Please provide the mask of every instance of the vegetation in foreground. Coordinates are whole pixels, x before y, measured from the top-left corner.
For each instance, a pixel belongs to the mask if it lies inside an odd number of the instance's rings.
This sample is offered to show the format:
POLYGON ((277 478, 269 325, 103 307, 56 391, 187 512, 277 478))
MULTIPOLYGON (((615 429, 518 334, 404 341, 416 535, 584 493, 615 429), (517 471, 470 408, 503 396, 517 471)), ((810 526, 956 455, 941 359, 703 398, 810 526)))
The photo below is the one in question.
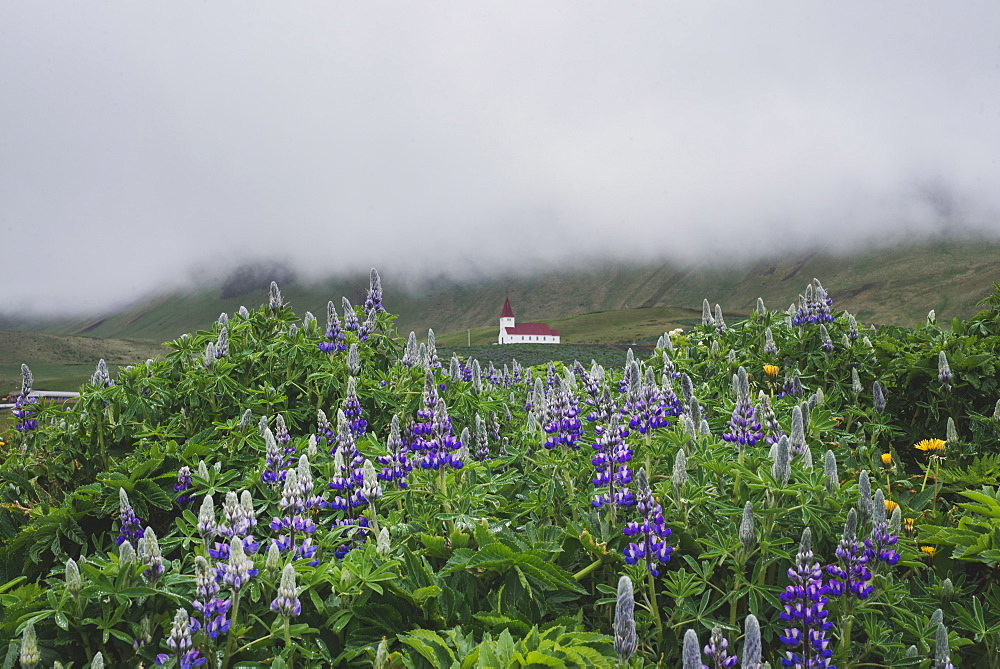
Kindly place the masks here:
POLYGON ((298 319, 273 285, 268 305, 222 317, 209 329, 171 341, 167 358, 122 369, 115 378, 101 364, 74 408, 19 401, 0 474, 0 643, 7 647, 5 666, 325 666, 429 667, 776 666, 996 667, 1000 645, 1000 526, 997 359, 1000 352, 1000 284, 980 314, 943 331, 931 316, 921 328, 865 328, 832 306, 818 281, 810 285, 791 314, 760 309, 737 325, 726 326, 721 309, 704 308, 702 324, 613 369, 594 364, 488 365, 473 359, 439 360, 434 342, 398 339, 375 273, 364 307, 329 305, 325 329, 310 313, 298 319))

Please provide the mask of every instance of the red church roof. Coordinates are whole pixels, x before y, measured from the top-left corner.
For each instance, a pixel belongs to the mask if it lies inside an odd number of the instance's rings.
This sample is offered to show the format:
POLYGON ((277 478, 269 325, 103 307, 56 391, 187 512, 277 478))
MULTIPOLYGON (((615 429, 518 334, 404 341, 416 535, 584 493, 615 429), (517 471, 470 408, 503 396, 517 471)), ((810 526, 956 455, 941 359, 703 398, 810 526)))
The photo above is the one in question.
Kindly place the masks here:
POLYGON ((511 307, 509 302, 509 298, 505 298, 505 302, 502 309, 501 318, 514 318, 514 314, 511 307))
POLYGON ((514 328, 505 328, 507 335, 534 335, 559 336, 559 331, 551 330, 547 324, 539 323, 518 323, 514 328))

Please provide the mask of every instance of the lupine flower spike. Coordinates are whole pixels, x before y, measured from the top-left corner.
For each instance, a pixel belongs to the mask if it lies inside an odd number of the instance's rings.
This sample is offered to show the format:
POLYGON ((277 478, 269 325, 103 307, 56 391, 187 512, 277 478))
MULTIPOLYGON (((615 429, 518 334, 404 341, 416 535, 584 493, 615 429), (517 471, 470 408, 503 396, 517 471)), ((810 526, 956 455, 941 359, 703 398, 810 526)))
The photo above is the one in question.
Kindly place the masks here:
POLYGON ((943 387, 946 391, 950 391, 951 387, 950 383, 953 376, 946 355, 944 351, 940 351, 938 365, 938 377, 943 387))
POLYGON ((737 655, 729 655, 728 650, 729 642, 723 634, 720 627, 716 626, 712 630, 709 643, 703 648, 703 652, 710 662, 708 665, 702 664, 700 669, 723 669, 736 666, 739 659, 737 655))
POLYGON ((744 629, 745 634, 741 666, 741 669, 762 669, 762 664, 761 659, 762 653, 762 649, 759 620, 752 614, 748 614, 745 620, 744 629))
POLYGON ((701 669, 702 665, 698 638, 696 632, 692 629, 688 629, 685 633, 683 640, 682 651, 682 669, 701 669))
POLYGON ((827 600, 822 568, 814 558, 811 546, 811 531, 807 527, 803 533, 795 565, 787 570, 791 583, 780 596, 785 608, 779 617, 789 625, 779 639, 791 649, 786 652, 787 657, 781 660, 784 667, 806 668, 832 669, 829 661, 833 654, 826 634, 834 625, 826 619, 829 613, 825 608, 827 600))
POLYGON ((301 614, 301 604, 297 595, 296 576, 295 570, 293 565, 289 563, 283 569, 279 586, 276 597, 271 603, 270 608, 286 619, 301 614))
POLYGON ((639 540, 625 548, 625 561, 631 565, 643 559, 650 574, 654 577, 660 575, 660 565, 668 562, 673 549, 666 544, 666 540, 671 534, 671 530, 666 527, 661 507, 655 500, 650 489, 644 468, 640 470, 637 480, 636 506, 642 517, 641 522, 629 521, 622 533, 629 537, 639 540))
POLYGON ((614 619, 614 647, 620 662, 624 663, 628 661, 636 650, 638 641, 636 631, 634 615, 634 596, 632 580, 626 575, 622 575, 619 579, 614 619))

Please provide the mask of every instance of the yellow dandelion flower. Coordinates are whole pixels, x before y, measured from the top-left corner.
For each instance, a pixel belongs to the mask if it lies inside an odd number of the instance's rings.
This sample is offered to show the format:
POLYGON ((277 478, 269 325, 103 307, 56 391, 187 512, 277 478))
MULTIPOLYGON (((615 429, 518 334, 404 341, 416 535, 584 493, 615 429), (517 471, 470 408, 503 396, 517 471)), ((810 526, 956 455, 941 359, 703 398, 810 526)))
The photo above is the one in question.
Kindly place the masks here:
POLYGON ((899 507, 899 504, 896 502, 885 498, 884 502, 886 511, 887 514, 891 515, 895 509, 899 507))
POLYGON ((908 536, 914 534, 914 518, 905 518, 903 523, 904 529, 908 536))
POLYGON ((936 555, 936 547, 932 546, 920 546, 920 550, 927 555, 932 558, 936 555))
POLYGON ((882 453, 880 457, 881 461, 884 466, 888 467, 892 466, 892 455, 889 451, 885 453, 882 453))
POLYGON ((916 449, 924 451, 941 452, 945 449, 946 442, 947 441, 935 438, 936 439, 925 439, 913 445, 916 449))
POLYGON ((764 372, 771 378, 776 378, 780 370, 779 366, 768 364, 763 365, 764 372))

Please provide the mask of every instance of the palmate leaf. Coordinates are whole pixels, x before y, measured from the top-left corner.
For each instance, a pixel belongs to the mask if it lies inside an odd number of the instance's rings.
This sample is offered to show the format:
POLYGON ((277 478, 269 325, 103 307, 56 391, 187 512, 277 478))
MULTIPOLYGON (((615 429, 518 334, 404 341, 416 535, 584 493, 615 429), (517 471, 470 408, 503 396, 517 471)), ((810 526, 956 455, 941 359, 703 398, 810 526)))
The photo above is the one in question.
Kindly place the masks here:
POLYGON ((435 668, 446 669, 453 667, 460 666, 453 651, 444 638, 434 631, 418 628, 407 633, 398 635, 398 639, 415 650, 435 668))

